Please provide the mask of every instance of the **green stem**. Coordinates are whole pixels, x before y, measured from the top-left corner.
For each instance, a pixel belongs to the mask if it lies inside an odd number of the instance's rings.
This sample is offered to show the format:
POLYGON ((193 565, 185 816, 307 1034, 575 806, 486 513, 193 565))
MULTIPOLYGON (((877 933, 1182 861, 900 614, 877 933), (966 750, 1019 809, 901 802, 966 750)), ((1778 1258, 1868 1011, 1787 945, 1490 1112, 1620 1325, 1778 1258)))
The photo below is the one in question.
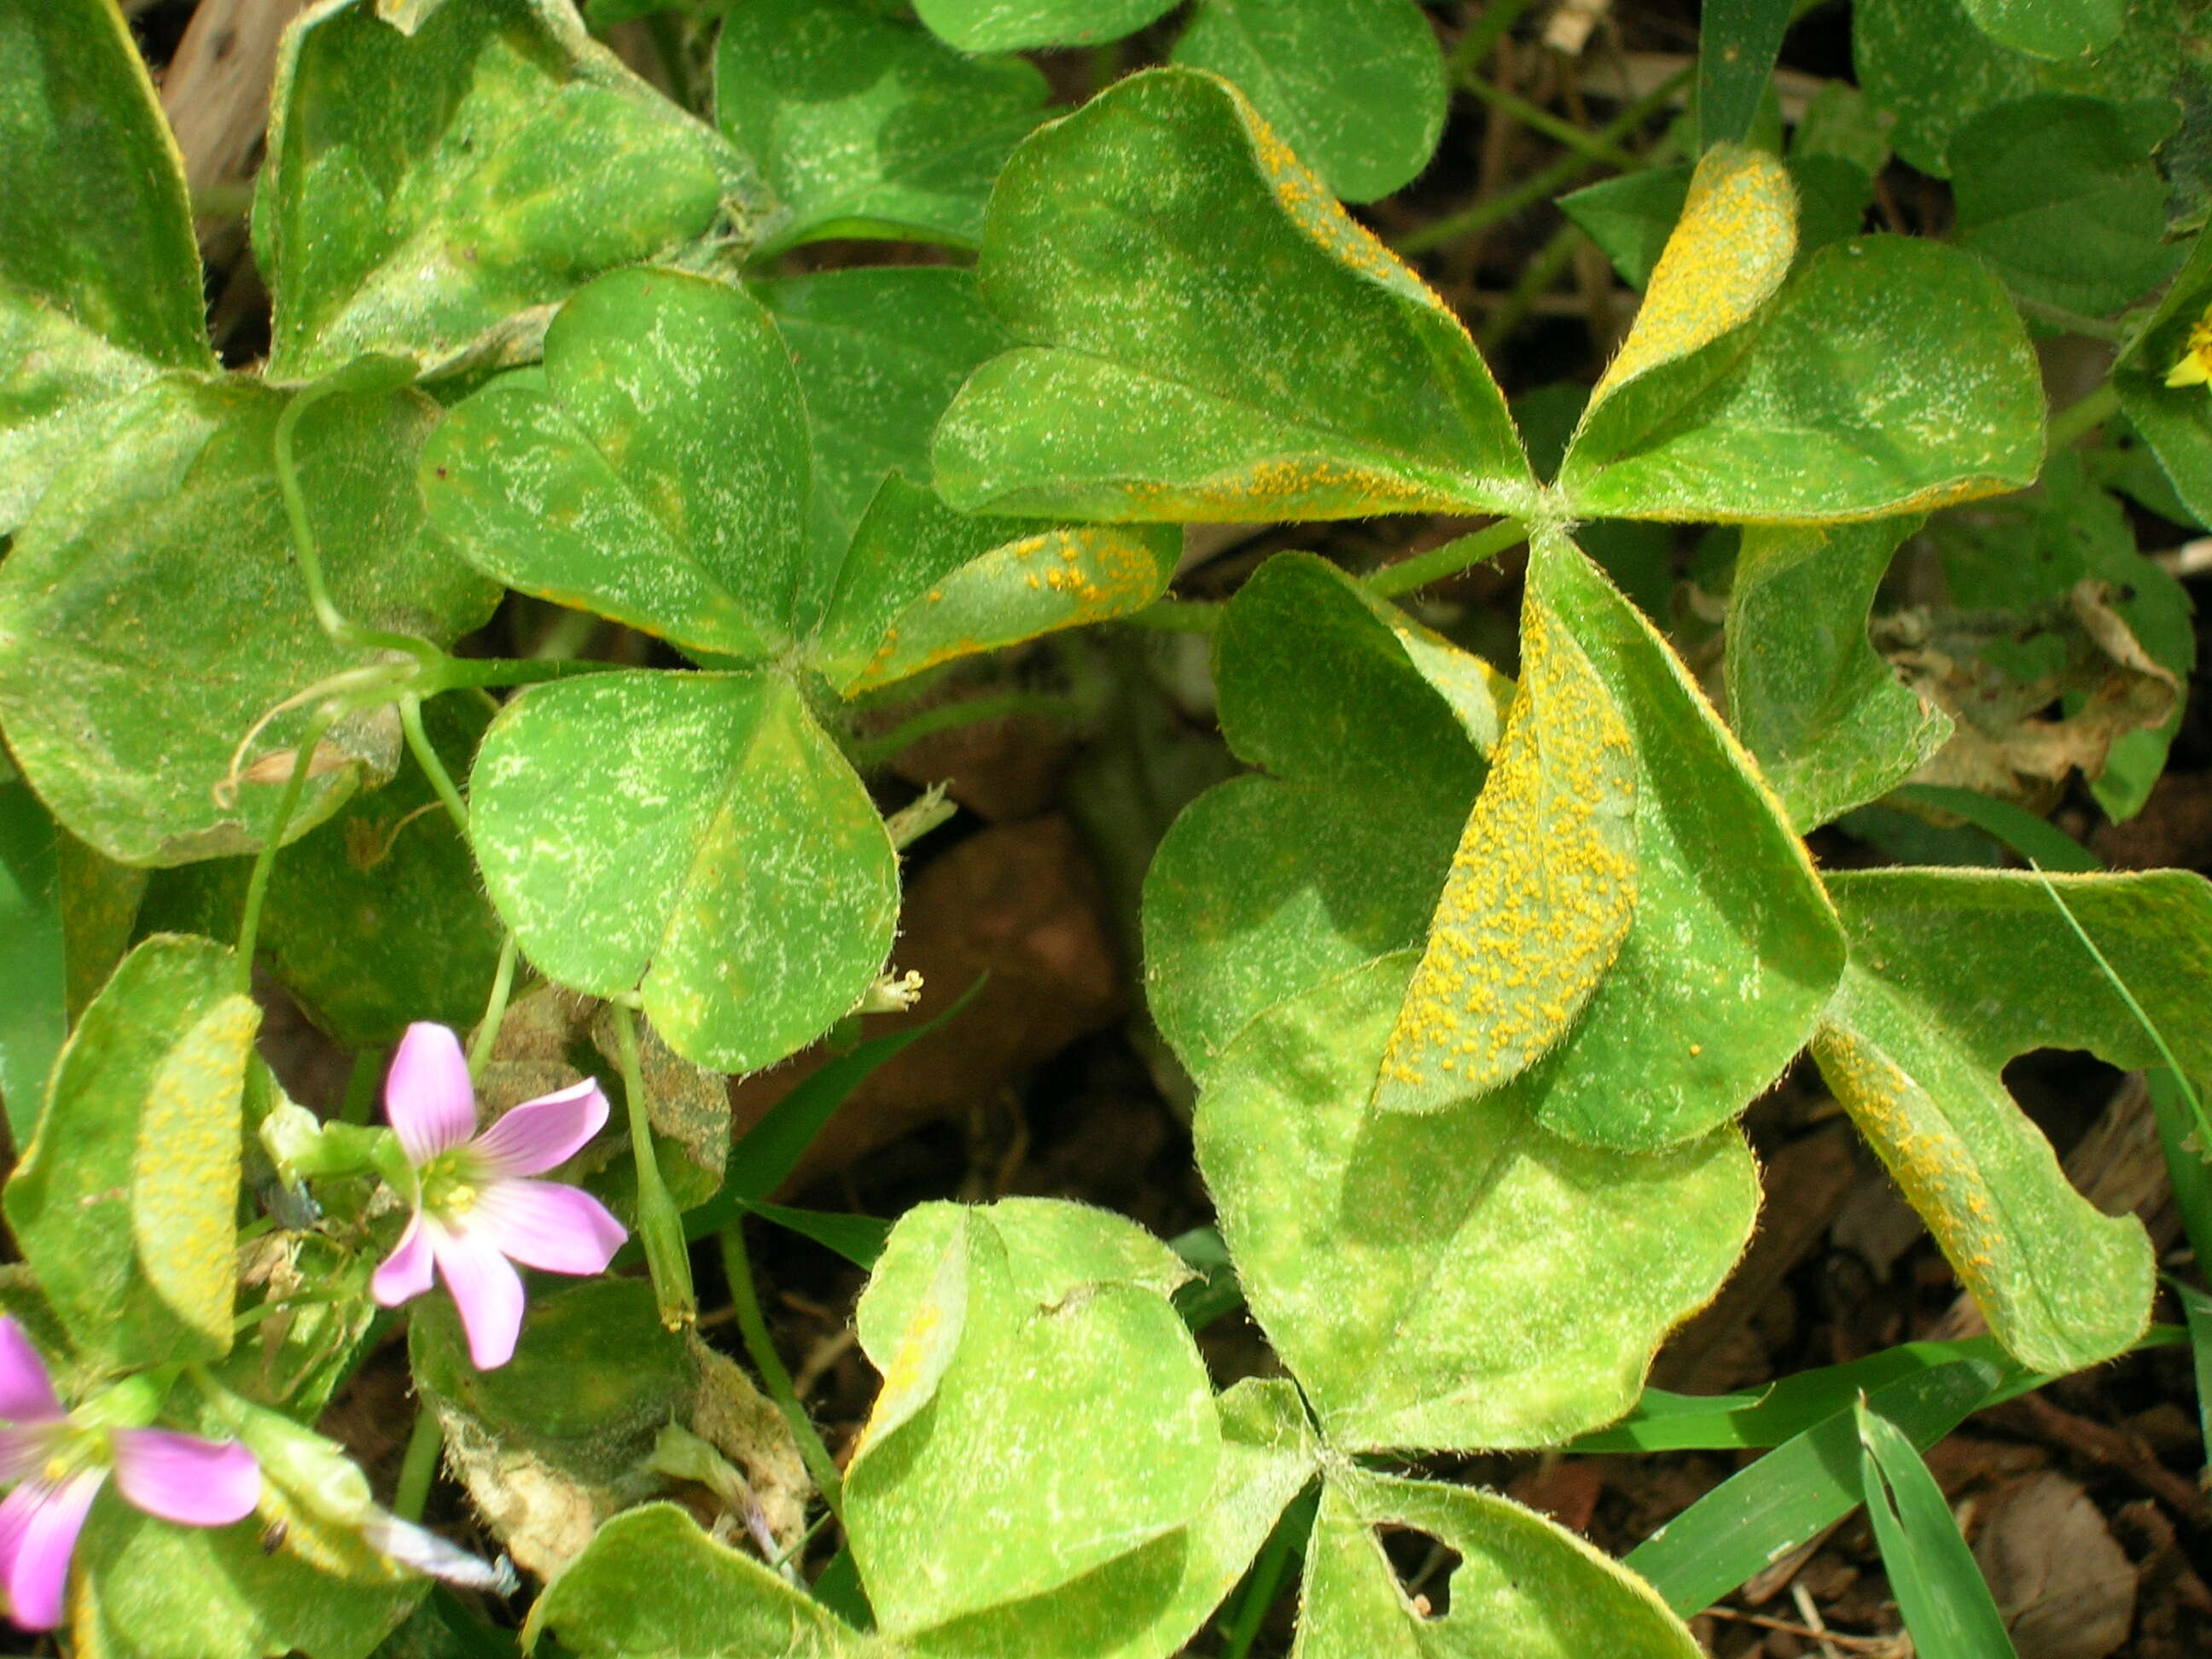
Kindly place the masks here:
POLYGON ((377 1089, 385 1068, 387 1053, 384 1048, 373 1046, 358 1051, 355 1055, 339 1113, 339 1122, 360 1127, 369 1122, 376 1098, 377 1089))
POLYGON ((402 724, 410 750, 465 842, 471 831, 466 805, 425 732, 421 713, 421 698, 411 692, 402 695, 398 701, 402 724))
POLYGON ((2048 428, 2047 453, 2055 454, 2066 448, 2110 418, 2119 408, 2117 391, 2109 380, 2050 418, 2048 428))
POLYGON ((722 1231, 720 1243, 726 1274, 741 1335, 757 1370, 793 1434, 799 1453, 831 1513, 842 1521, 842 1478, 817 1430, 796 1395, 790 1376, 775 1350, 761 1312, 740 1221, 722 1231))
POLYGON ((2015 295, 2014 304, 2025 315, 2059 328, 2070 334, 2114 343, 2121 342, 2124 334, 2118 325, 2015 295))
POLYGON ((1534 103, 1488 82, 1477 73, 1462 76, 1461 83, 1479 98, 1525 125, 1559 142, 1597 163, 1613 166, 1624 171, 1641 171, 1646 164, 1640 157, 1553 114, 1534 103))
POLYGON ((1019 714, 1036 714, 1073 724, 1080 714, 1070 700, 1063 696, 1030 693, 1013 693, 946 703, 914 716, 877 738, 853 742, 849 753, 856 769, 866 769, 885 762, 917 742, 945 732, 1019 714))
POLYGON ((392 1510, 403 1520, 419 1523, 424 1512, 441 1448, 441 1436, 434 1411, 426 1403, 420 1403, 404 1456, 392 1510))
POLYGON ((511 994, 519 955, 518 938, 509 931, 503 939, 488 1004, 468 1054, 468 1066, 472 1081, 478 1081, 494 1050, 511 994))
POLYGON ((1571 221, 1562 225, 1528 264, 1512 290, 1484 322, 1479 343, 1485 354, 1494 353, 1500 343, 1517 327, 1540 297, 1549 290, 1572 258, 1584 233, 1571 221))
POLYGON ((1530 8, 1534 0, 1492 0, 1474 23, 1468 28, 1453 48, 1447 63, 1447 75, 1453 80, 1464 80, 1474 67, 1485 60, 1496 45, 1530 8))
MULTIPOLYGON (((1398 239, 1392 246, 1401 254, 1416 254, 1443 246, 1511 217, 1577 179, 1597 164, 1589 156, 1577 150, 1525 180, 1519 187, 1418 228, 1398 239)), ((1592 136, 1595 143, 1610 145, 1620 143, 1668 102, 1688 81, 1694 70, 1686 67, 1624 109, 1620 115, 1592 136)))
POLYGON ((337 609, 328 587, 298 473, 295 452, 296 428, 304 414, 320 401, 345 389, 334 380, 325 379, 294 393, 277 418, 274 436, 274 459, 280 493, 289 525, 298 567, 319 626, 335 642, 351 647, 393 649, 415 657, 427 670, 444 654, 419 637, 358 627, 348 621, 337 609))
POLYGON ((426 697, 450 690, 517 686, 582 676, 622 671, 623 664, 562 658, 522 659, 445 658, 426 671, 416 684, 418 694, 426 697))
POLYGON ((1519 520, 1506 517, 1483 529, 1456 538, 1432 550, 1377 570, 1363 580, 1369 592, 1381 598, 1394 597, 1451 575, 1527 540, 1528 527, 1519 520))
POLYGON ((1225 607, 1222 601, 1162 599, 1120 619, 1132 625, 1160 631, 1212 634, 1217 629, 1225 607))
POLYGON ((615 1001, 610 1004, 617 1036, 637 1185, 637 1228, 654 1287, 661 1320, 666 1329, 677 1330, 696 1323, 696 1300, 681 1216, 666 1188, 657 1163, 633 1011, 625 1003, 615 1001))
POLYGON ((336 717, 335 711, 325 709, 311 717, 303 731, 293 767, 252 867, 243 904, 237 946, 238 971, 240 992, 250 993, 252 968, 262 915, 276 857, 303 794, 314 756, 325 734, 336 717))

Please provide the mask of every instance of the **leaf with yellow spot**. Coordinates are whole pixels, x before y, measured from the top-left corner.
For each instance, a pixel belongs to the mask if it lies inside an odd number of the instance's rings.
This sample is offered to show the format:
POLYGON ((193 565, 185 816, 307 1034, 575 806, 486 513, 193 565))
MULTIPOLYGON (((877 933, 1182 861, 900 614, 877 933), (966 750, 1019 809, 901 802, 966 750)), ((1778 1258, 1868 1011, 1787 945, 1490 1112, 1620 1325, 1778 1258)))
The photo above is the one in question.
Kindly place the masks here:
POLYGON ((240 988, 234 953, 206 939, 155 934, 132 951, 86 1012, 59 1059, 38 1133, 9 1179, 3 1197, 8 1223, 79 1352, 115 1370, 219 1357, 229 1349, 236 1276, 236 1205, 240 1171, 241 1101, 260 1009, 240 988))
POLYGON ((1252 1312, 1310 1402, 1326 1441, 1335 1450, 1463 1450, 1550 1445, 1620 1416, 1637 1400, 1651 1357, 1667 1332, 1714 1295, 1749 1237, 1759 1200, 1755 1164, 1733 1124, 1653 1154, 1579 1146, 1545 1130, 1512 1086, 1431 1113, 1376 1113, 1366 1103, 1416 959, 1410 950, 1376 960, 1270 1009, 1245 1027, 1207 1075, 1194 1124, 1197 1157, 1252 1312))
POLYGON ((1764 151, 1723 143, 1709 150, 1697 164, 1681 213, 1655 267, 1630 334, 1591 393, 1585 423, 1620 388, 1659 366, 1677 362, 1745 325, 1778 289, 1796 252, 1796 197, 1787 170, 1779 159, 1764 151))
POLYGON ((1704 1136, 1769 1085, 1806 1042, 1843 966, 1843 941, 1833 911, 1782 807, 1665 641, 1587 557, 1565 540, 1546 540, 1531 558, 1530 601, 1546 605, 1585 655, 1628 728, 1635 763, 1635 915, 1617 956, 1565 1037, 1509 1087, 1548 1129, 1581 1142, 1628 1150, 1651 1150, 1704 1136))
POLYGON ((945 413, 934 446, 938 486, 957 508, 1111 520, 1322 520, 1383 513, 1528 511, 1535 488, 1503 398, 1462 325, 1437 296, 1334 201, 1231 85, 1208 74, 1173 68, 1133 76, 1023 143, 994 189, 979 270, 986 299, 1023 344, 981 368, 945 413))
POLYGON ((1431 1112, 1497 1088, 1522 1071, 1564 1036, 1616 957, 1635 911, 1637 879, 1636 765, 1627 728, 1607 688, 1533 586, 1522 613, 1522 679, 1486 785, 1467 822, 1374 1088, 1375 1103, 1384 1110, 1431 1112))
POLYGON ((819 633, 808 647, 811 662, 847 696, 890 684, 951 659, 1139 609, 1159 597, 1172 576, 1182 541, 1173 527, 1066 525, 954 514, 930 491, 895 475, 886 479, 854 535, 819 633))
POLYGON ((884 1394, 846 1474, 844 1519, 881 1628, 898 1638, 1064 1588, 1200 1518, 1222 1458, 1222 1433, 1205 1366, 1168 1294, 1189 1271, 1168 1248, 1123 1218, 1056 1200, 1010 1200, 981 1208, 931 1203, 907 1212, 896 1227, 856 1314, 861 1346, 886 1375, 884 1394), (915 1539, 957 1531, 957 1547, 915 1549, 915 1539))
POLYGON ((1811 255, 1749 320, 1678 357, 1640 366, 1632 378, 1609 377, 1605 397, 1589 411, 1564 461, 1559 483, 1577 517, 1733 522, 1837 522, 1879 518, 2018 489, 2033 480, 2043 456, 2043 388, 2021 321, 1996 278, 1973 257, 1920 239, 1882 235, 1834 243, 1811 255))
POLYGON ((1345 1462, 1328 1468, 1307 1556, 1294 1659, 1697 1659, 1705 1650, 1648 1583, 1561 1525, 1493 1492, 1373 1473, 1345 1462), (1451 1564, 1426 1582, 1416 1603, 1382 1545, 1386 1532, 1411 1532, 1452 1552, 1451 1564))
POLYGON ((1223 782, 1189 805, 1172 825, 1147 872, 1142 907, 1147 1003, 1159 1028, 1194 1076, 1206 1077, 1229 1040, 1261 1011, 1375 956, 1420 943, 1450 866, 1453 848, 1485 776, 1484 756, 1496 745, 1513 688, 1484 662, 1429 633, 1323 560, 1296 552, 1269 559, 1230 600, 1214 642, 1220 726, 1233 751, 1260 771, 1223 782))
MULTIPOLYGON (((2017 1055, 2039 1048, 2085 1049, 2122 1068, 2160 1065, 2158 1047, 2033 872, 1901 871, 1837 875, 1829 881, 1850 939, 1850 963, 1814 1045, 1823 1074, 1923 1218, 2002 1342, 2026 1366, 2053 1373, 2076 1370, 2120 1352, 2140 1335, 2148 1319, 2156 1269, 2148 1237, 2133 1215, 2103 1216, 2069 1184, 2050 1144, 2005 1090, 2002 1068, 2017 1055)), ((2212 981, 2212 884, 2179 871, 2050 878, 2050 882, 2201 1091, 2212 1085, 2212 1027, 2204 1018, 2203 987, 2212 981)))
POLYGON ((557 983, 605 997, 640 985, 645 1011, 672 1049, 696 1063, 731 1073, 763 1067, 804 1046, 854 1006, 883 965, 892 940, 897 902, 896 856, 864 787, 784 678, 766 671, 732 674, 611 673, 556 683, 527 692, 506 706, 486 735, 471 780, 471 833, 490 895, 530 962, 557 983))

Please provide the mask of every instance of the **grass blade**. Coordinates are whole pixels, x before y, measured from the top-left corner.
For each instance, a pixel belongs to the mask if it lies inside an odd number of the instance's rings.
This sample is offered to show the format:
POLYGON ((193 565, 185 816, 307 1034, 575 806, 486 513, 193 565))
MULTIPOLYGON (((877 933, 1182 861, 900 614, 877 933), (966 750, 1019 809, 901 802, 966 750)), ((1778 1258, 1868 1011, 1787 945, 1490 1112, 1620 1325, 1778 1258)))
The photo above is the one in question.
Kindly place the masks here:
POLYGON ((1862 1400, 1854 1405, 1864 1497, 1893 1591, 1920 1659, 2018 1659, 2001 1614, 1940 1488, 1909 1437, 1862 1400))
MULTIPOLYGON (((1852 1410, 1845 1408, 1793 1437, 1708 1493, 1628 1554, 1625 1565, 1643 1576, 1676 1613, 1686 1618, 1702 1610, 1860 1504, 1863 1490, 1858 1436, 1852 1410)), ((1918 1372, 1872 1391, 1872 1404, 1917 1447, 1930 1446, 1983 1405, 2007 1380, 1996 1365, 1966 1358, 1918 1372)))

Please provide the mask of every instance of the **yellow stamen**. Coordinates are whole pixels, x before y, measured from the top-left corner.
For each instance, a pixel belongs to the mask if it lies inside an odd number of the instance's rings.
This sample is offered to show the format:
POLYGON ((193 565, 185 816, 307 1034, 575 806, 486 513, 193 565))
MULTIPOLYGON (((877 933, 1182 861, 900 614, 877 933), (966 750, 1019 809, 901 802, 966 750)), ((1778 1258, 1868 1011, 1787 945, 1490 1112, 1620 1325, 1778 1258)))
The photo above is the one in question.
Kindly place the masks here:
POLYGON ((2188 336, 2185 355, 2171 368, 2165 382, 2170 388, 2212 382, 2212 306, 2191 327, 2188 336))

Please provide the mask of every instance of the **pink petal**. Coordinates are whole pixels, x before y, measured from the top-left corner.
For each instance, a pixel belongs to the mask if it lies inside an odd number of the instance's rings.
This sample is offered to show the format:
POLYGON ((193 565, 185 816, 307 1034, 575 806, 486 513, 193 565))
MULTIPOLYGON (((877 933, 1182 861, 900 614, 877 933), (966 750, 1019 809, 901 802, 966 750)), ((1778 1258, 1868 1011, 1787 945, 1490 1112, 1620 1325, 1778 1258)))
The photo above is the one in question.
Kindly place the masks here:
POLYGON ((260 1497, 261 1476, 254 1455, 237 1442, 217 1442, 157 1428, 113 1431, 114 1474, 118 1491, 128 1502, 145 1513, 179 1524, 206 1527, 228 1525, 252 1512, 260 1497))
POLYGON ((558 1092, 517 1105, 500 1118, 474 1144, 481 1175, 487 1179, 538 1175, 568 1160, 600 1130, 609 1118, 609 1104, 597 1081, 587 1079, 558 1092))
POLYGON ((396 1247, 374 1272, 371 1285, 373 1297, 381 1306, 394 1307, 428 1291, 432 1285, 433 1255, 420 1210, 413 1214, 396 1247))
POLYGON ((409 1026, 393 1058, 386 1082, 385 1112, 410 1162, 419 1168, 437 1154, 467 1143, 476 1127, 473 1090, 460 1044, 451 1029, 420 1021, 409 1026))
POLYGON ((520 1278, 507 1259, 482 1231, 433 1222, 426 1223, 438 1267, 453 1298, 469 1342, 471 1361, 480 1371, 502 1366, 513 1355, 524 1311, 525 1297, 520 1278))
POLYGON ((24 1479, 40 1469, 64 1441, 67 1440, 72 1432, 65 1424, 58 1422, 0 1427, 0 1485, 24 1479))
POLYGON ((104 1469, 88 1468, 58 1485, 40 1480, 26 1480, 0 1502, 0 1581, 4 1581, 11 1620, 26 1630, 49 1630, 59 1624, 72 1552, 89 1507, 106 1474, 104 1469))
POLYGON ((559 1273, 583 1276, 600 1274, 628 1237, 627 1231, 595 1197, 576 1188, 545 1181, 504 1180, 488 1183, 479 1192, 467 1225, 505 1255, 525 1266, 559 1273))
POLYGON ((65 1413, 52 1389, 43 1359, 19 1324, 10 1316, 0 1316, 0 1421, 27 1424, 60 1419, 65 1413))

